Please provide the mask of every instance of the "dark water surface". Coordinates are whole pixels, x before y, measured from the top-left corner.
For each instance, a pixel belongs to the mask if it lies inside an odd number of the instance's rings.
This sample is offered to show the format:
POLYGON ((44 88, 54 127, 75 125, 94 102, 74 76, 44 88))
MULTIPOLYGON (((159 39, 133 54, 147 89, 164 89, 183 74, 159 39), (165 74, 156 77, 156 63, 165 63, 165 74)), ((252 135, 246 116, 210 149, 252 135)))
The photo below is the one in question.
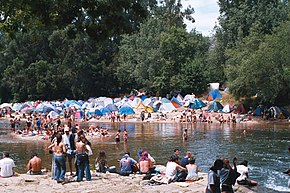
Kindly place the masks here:
MULTIPOLYGON (((120 159, 125 151, 130 151, 133 158, 137 159, 137 152, 140 148, 146 150, 154 157, 158 164, 165 165, 174 148, 180 149, 180 156, 183 156, 187 150, 192 151, 201 172, 207 172, 216 158, 225 157, 232 159, 235 155, 238 159, 238 163, 245 159, 249 161, 250 169, 250 178, 259 182, 259 186, 253 190, 260 192, 290 192, 290 190, 287 186, 289 177, 281 172, 290 166, 290 155, 287 149, 290 144, 290 124, 262 124, 248 125, 244 124, 230 125, 207 124, 199 123, 195 124, 165 123, 160 123, 156 124, 150 123, 95 123, 93 124, 108 128, 113 135, 120 127, 122 131, 125 127, 128 132, 128 141, 126 145, 122 142, 118 145, 115 144, 114 137, 91 140, 94 154, 90 159, 92 169, 93 167, 93 162, 100 150, 104 150, 108 158, 109 164, 118 166, 117 160, 120 159), (183 129, 188 128, 188 140, 184 142, 182 138, 183 129), (244 129, 247 132, 243 133, 244 129)), ((0 151, 7 151, 11 152, 11 157, 15 160, 18 172, 25 172, 25 166, 32 152, 37 152, 43 160, 43 166, 49 168, 51 164, 51 157, 47 152, 48 141, 33 141, 29 142, 12 139, 8 134, 10 130, 8 122, 2 121, 0 124, 0 151)))

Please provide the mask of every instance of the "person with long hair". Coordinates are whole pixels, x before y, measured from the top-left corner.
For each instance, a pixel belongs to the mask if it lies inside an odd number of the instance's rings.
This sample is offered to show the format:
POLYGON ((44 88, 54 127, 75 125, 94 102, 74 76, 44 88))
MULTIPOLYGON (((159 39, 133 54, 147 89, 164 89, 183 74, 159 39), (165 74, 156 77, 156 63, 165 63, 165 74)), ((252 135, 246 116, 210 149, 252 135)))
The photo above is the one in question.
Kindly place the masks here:
POLYGON ((66 148, 64 144, 62 142, 62 136, 61 134, 57 134, 56 136, 56 140, 47 148, 53 152, 53 159, 55 163, 56 167, 55 180, 59 183, 63 182, 65 180, 66 166, 66 160, 65 156, 64 156, 66 152, 66 148))
POLYGON ((96 172, 100 172, 104 173, 106 172, 108 168, 106 155, 104 151, 100 151, 98 156, 95 161, 95 166, 96 172))

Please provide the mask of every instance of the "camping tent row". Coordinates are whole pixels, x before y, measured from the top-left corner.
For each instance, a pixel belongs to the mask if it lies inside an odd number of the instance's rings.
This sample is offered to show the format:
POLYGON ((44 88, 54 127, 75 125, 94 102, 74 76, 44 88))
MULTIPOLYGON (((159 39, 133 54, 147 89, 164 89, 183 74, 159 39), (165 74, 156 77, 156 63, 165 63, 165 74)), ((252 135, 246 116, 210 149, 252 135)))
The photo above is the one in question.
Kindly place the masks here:
POLYGON ((45 101, 44 102, 38 101, 30 101, 23 103, 4 103, 0 105, 0 108, 9 108, 13 111, 24 113, 38 112, 41 113, 50 113, 49 115, 54 118, 65 111, 63 110, 77 109, 77 116, 83 117, 85 113, 89 115, 93 115, 102 116, 108 114, 112 112, 117 112, 120 114, 133 114, 137 111, 154 112, 161 112, 165 113, 174 111, 185 104, 187 107, 196 109, 206 106, 203 102, 196 99, 194 95, 187 95, 183 98, 180 94, 176 97, 173 97, 170 101, 166 98, 150 97, 151 98, 141 97, 129 97, 131 98, 124 97, 123 99, 117 98, 113 99, 107 97, 91 98, 86 101, 78 100, 50 101, 51 102, 45 101))
MULTIPOLYGON (((151 112, 160 112, 165 113, 172 112, 182 106, 194 109, 198 109, 208 106, 204 109, 209 112, 219 112, 228 113, 232 112, 240 114, 246 114, 248 110, 245 105, 239 104, 241 105, 232 106, 228 104, 224 106, 220 103, 216 101, 212 101, 207 105, 203 101, 199 99, 195 98, 195 95, 187 95, 183 98, 180 94, 170 100, 166 98, 154 97, 147 98, 143 96, 141 97, 129 97, 131 98, 124 97, 123 99, 117 98, 112 99, 107 97, 91 98, 86 101, 78 100, 50 101, 52 102, 44 101, 45 102, 35 101, 37 102, 30 101, 23 103, 4 103, 0 105, 0 108, 9 108, 13 111, 17 111, 23 113, 37 112, 42 113, 49 113, 50 117, 54 118, 58 116, 66 110, 77 109, 76 117, 84 117, 84 113, 90 116, 96 115, 97 116, 102 116, 110 114, 112 112, 117 112, 120 114, 134 114, 139 111, 151 112)), ((253 112, 254 115, 260 115, 265 110, 259 105, 253 112)), ((271 111, 274 115, 272 116, 277 116, 282 110, 279 109, 279 107, 273 107, 271 111)))

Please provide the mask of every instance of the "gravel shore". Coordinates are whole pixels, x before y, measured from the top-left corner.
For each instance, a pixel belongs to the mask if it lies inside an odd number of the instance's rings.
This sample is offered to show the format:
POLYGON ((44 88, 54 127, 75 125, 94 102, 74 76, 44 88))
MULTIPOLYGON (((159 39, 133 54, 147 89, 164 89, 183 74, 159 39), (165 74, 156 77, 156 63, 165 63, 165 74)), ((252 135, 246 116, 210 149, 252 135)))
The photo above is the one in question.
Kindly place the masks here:
MULTIPOLYGON (((117 174, 108 173, 106 174, 94 173, 92 176, 92 180, 90 181, 75 182, 72 177, 67 177, 68 180, 63 183, 58 183, 51 179, 49 175, 33 175, 21 174, 18 176, 7 178, 1 178, 0 185, 2 192, 12 193, 27 192, 47 192, 45 193, 54 192, 60 193, 65 192, 83 192, 81 193, 90 192, 94 192, 125 193, 133 192, 156 193, 175 193, 192 192, 201 193, 205 191, 207 180, 206 178, 207 174, 205 173, 200 173, 198 174, 204 178, 196 182, 189 183, 183 182, 179 182, 167 184, 157 185, 148 185, 148 181, 142 180, 143 176, 138 174, 132 174, 129 176, 121 176, 117 174)), ((245 193, 253 193, 253 191, 245 187, 239 186, 235 186, 236 192, 245 193)))

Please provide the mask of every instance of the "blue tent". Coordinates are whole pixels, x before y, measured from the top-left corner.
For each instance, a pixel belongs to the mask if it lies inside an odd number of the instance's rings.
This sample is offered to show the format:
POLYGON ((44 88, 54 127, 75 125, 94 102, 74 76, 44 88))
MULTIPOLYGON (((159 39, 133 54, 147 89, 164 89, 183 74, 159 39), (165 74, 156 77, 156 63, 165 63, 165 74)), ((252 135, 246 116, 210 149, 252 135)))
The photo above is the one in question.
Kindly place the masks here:
POLYGON ((109 104, 105 107, 107 108, 111 111, 118 111, 118 108, 113 104, 109 104))
POLYGON ((109 109, 106 107, 102 108, 100 110, 102 114, 102 115, 106 115, 106 113, 109 114, 111 113, 110 109, 109 109))
POLYGON ((73 104, 78 104, 76 105, 82 106, 75 100, 66 100, 63 104, 64 107, 68 107, 72 105, 73 104))
POLYGON ((192 100, 188 106, 188 108, 199 109, 206 106, 206 105, 202 100, 198 99, 194 99, 193 102, 192 100))
POLYGON ((98 109, 92 108, 94 109, 90 109, 87 113, 90 117, 90 115, 102 116, 103 115, 101 111, 98 109))
POLYGON ((221 105, 222 104, 216 101, 214 101, 208 106, 207 111, 212 112, 222 112, 223 108, 223 106, 221 105))
POLYGON ((141 98, 142 102, 143 101, 148 97, 146 95, 142 95, 141 98))
POLYGON ((218 90, 217 89, 215 90, 210 91, 206 98, 206 100, 211 101, 213 101, 217 99, 222 98, 222 96, 218 90))
POLYGON ((134 110, 130 107, 126 106, 123 107, 119 109, 119 114, 122 114, 120 115, 124 114, 128 115, 131 114, 135 114, 134 110))

